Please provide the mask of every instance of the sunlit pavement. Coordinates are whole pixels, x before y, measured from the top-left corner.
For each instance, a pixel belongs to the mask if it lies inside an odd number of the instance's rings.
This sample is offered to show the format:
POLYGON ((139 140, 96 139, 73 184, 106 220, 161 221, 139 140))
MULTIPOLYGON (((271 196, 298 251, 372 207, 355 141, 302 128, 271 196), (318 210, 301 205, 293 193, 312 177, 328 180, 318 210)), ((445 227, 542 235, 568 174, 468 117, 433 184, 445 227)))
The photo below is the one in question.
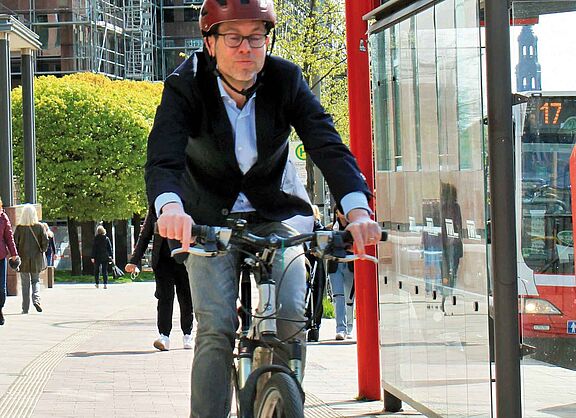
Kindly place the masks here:
MULTIPOLYGON (((43 313, 38 313, 31 309, 29 314, 21 315, 21 296, 8 297, 4 311, 7 323, 0 328, 0 417, 186 417, 189 413, 189 377, 193 350, 183 350, 181 333, 176 313, 171 336, 171 351, 159 352, 151 346, 156 336, 156 303, 153 283, 115 284, 105 289, 86 284, 73 285, 57 284, 51 289, 41 288, 43 313)), ((322 325, 320 343, 309 344, 305 388, 307 395, 306 417, 338 417, 379 416, 383 408, 382 402, 361 402, 354 400, 357 395, 356 346, 351 340, 337 342, 333 340, 335 325, 333 320, 325 320, 322 325)), ((404 415, 418 415, 408 408, 404 415)))

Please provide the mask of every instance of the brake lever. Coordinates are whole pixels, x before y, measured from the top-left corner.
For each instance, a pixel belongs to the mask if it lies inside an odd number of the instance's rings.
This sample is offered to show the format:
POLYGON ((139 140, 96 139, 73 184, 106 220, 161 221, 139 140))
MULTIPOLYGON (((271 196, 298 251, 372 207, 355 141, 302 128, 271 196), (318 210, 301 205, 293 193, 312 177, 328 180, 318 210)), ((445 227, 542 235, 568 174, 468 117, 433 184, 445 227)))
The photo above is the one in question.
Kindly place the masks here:
POLYGON ((361 258, 359 255, 353 254, 352 255, 348 255, 344 257, 334 257, 330 259, 332 260, 344 263, 352 262, 356 260, 363 260, 370 261, 374 263, 378 263, 378 259, 376 257, 366 254, 361 258))
POLYGON ((177 261, 180 259, 185 260, 189 254, 197 256, 208 257, 215 257, 224 254, 224 252, 221 252, 216 249, 214 250, 207 249, 199 245, 190 248, 186 252, 182 247, 176 248, 171 251, 171 256, 177 261))

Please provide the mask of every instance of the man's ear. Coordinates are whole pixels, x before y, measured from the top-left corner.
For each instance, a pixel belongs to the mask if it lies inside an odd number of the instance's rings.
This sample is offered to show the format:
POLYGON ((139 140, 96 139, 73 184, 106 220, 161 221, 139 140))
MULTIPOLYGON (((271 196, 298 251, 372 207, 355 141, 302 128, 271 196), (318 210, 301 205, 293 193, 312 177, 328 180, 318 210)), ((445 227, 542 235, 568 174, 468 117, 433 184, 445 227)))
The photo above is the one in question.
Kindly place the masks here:
POLYGON ((213 57, 215 56, 214 51, 214 47, 213 49, 214 43, 214 37, 212 36, 206 36, 208 37, 204 37, 204 44, 206 49, 211 57, 213 57))

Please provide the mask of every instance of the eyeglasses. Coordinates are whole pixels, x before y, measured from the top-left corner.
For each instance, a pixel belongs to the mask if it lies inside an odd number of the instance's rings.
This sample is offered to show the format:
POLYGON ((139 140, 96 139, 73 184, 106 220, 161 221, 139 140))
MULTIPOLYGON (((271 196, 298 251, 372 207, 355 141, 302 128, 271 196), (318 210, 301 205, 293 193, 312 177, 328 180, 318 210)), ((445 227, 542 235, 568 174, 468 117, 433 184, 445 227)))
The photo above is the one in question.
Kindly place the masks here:
POLYGON ((246 38, 251 48, 262 48, 265 44, 267 35, 263 34, 255 34, 244 36, 234 33, 216 33, 213 35, 223 37, 225 45, 231 48, 238 48, 246 38))

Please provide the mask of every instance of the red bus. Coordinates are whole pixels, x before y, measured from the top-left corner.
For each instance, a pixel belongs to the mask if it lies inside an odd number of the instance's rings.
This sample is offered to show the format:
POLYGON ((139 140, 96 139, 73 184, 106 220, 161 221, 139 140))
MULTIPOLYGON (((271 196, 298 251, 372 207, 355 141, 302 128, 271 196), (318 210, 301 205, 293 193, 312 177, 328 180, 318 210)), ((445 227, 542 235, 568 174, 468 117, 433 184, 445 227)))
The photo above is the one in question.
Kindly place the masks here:
POLYGON ((527 97, 526 103, 515 106, 514 112, 516 139, 516 197, 518 252, 519 302, 522 338, 525 343, 535 347, 534 358, 562 366, 576 368, 573 355, 576 350, 576 284, 574 260, 574 225, 572 220, 573 208, 576 203, 572 201, 571 192, 569 159, 576 142, 576 93, 562 92, 521 93, 527 97))

